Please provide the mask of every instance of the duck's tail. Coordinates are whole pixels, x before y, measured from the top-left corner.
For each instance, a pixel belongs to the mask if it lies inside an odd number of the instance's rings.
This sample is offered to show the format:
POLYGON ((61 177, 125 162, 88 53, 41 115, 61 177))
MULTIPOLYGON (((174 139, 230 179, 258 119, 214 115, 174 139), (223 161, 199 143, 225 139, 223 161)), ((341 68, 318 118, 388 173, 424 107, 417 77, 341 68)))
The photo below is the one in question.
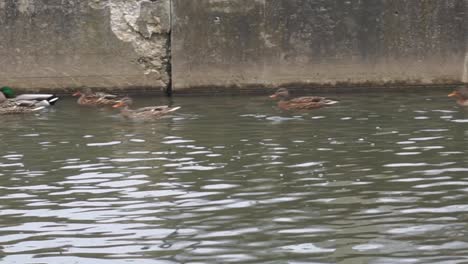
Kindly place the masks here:
POLYGON ((52 96, 47 99, 46 99, 49 103, 50 105, 54 105, 59 99, 59 97, 55 95, 52 95, 52 96))
POLYGON ((174 108, 170 108, 167 112, 173 112, 181 108, 182 107, 172 107, 174 108))
POLYGON ((340 101, 338 101, 333 100, 327 99, 325 100, 324 101, 324 105, 325 105, 327 106, 336 104, 340 101))

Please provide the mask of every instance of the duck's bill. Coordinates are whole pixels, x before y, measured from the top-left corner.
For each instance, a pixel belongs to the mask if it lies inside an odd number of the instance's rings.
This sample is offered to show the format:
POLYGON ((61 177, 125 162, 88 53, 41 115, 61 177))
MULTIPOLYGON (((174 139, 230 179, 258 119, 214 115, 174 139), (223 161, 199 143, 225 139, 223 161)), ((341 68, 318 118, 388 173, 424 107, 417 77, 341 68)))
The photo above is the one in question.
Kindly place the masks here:
POLYGON ((269 98, 275 99, 279 96, 275 94, 272 95, 268 97, 271 97, 269 98))
POLYGON ((74 92, 72 96, 79 96, 82 94, 79 92, 75 92, 75 94, 74 92))
POLYGON ((448 97, 453 97, 457 95, 458 94, 457 91, 455 91, 453 92, 449 94, 448 93, 448 97))

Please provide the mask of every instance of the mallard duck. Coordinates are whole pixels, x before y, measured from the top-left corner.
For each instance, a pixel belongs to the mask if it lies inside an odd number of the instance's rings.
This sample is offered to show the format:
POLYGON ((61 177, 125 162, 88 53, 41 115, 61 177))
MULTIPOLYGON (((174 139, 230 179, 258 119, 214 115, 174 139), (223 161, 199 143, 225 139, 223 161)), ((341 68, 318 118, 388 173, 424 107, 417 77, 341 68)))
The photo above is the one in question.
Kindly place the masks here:
POLYGON ((461 86, 448 95, 448 97, 456 97, 457 101, 455 102, 461 106, 468 106, 468 87, 464 86, 461 86))
POLYGON ((315 109, 323 107, 332 105, 338 103, 338 101, 327 99, 323 97, 312 96, 308 96, 295 98, 290 99, 290 95, 288 90, 284 88, 280 88, 274 94, 269 97, 275 99, 279 99, 278 106, 283 109, 288 110, 304 110, 315 109))
POLYGON ((3 93, 0 93, 0 115, 10 114, 14 114, 29 113, 38 111, 46 107, 43 105, 39 105, 42 103, 38 101, 20 101, 10 100, 5 97, 3 93))
POLYGON ((15 97, 14 91, 10 87, 6 86, 0 88, 0 101, 3 100, 3 101, 8 99, 13 100, 20 103, 22 105, 46 106, 54 105, 59 99, 56 95, 52 94, 22 94, 18 96, 15 97))
POLYGON ((112 107, 117 108, 123 107, 121 109, 121 115, 126 118, 130 119, 141 120, 153 120, 158 119, 169 113, 173 112, 181 108, 180 107, 158 106, 154 106, 144 107, 132 110, 128 107, 132 104, 132 99, 125 97, 112 107))
POLYGON ((77 101, 78 104, 83 105, 88 105, 103 106, 110 105, 108 106, 114 105, 120 101, 118 100, 122 100, 117 95, 109 94, 101 92, 97 92, 93 93, 90 89, 84 89, 83 91, 79 91, 74 93, 73 96, 80 96, 77 101))

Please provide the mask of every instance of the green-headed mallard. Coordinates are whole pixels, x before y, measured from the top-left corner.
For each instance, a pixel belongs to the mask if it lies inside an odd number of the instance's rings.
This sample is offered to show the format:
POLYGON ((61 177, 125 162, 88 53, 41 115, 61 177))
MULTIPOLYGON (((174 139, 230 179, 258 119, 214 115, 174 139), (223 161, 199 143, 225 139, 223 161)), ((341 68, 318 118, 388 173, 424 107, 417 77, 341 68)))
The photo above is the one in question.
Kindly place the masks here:
POLYGON ((14 93, 13 89, 7 86, 5 86, 0 88, 0 101, 3 100, 13 100, 17 102, 21 102, 21 104, 25 105, 48 106, 55 104, 59 99, 56 95, 52 94, 22 94, 18 96, 15 97, 15 93, 14 93))
POLYGON ((78 91, 73 94, 73 96, 79 96, 77 103, 81 105, 102 106, 110 106, 114 105, 119 102, 122 98, 119 98, 117 95, 109 94, 101 92, 94 92, 94 93, 89 89, 87 88, 82 91, 78 91))
POLYGON ((29 113, 38 111, 42 109, 55 103, 59 99, 55 95, 47 94, 24 94, 14 98, 14 91, 9 87, 4 87, 0 88, 0 115, 8 114, 12 114, 29 113))
POLYGON ((336 104, 338 101, 327 99, 323 97, 312 96, 308 96, 295 98, 290 99, 290 95, 288 90, 284 88, 281 88, 274 93, 276 94, 271 95, 270 98, 279 99, 278 106, 283 109, 288 110, 304 110, 315 109, 336 104))
POLYGON ((464 86, 461 86, 448 95, 450 97, 456 97, 457 101, 455 102, 461 106, 468 106, 468 87, 464 86))
POLYGON ((180 107, 158 106, 154 106, 144 107, 132 110, 133 109, 129 109, 129 105, 132 104, 132 99, 126 97, 122 99, 112 107, 117 108, 123 107, 121 109, 121 115, 126 118, 130 119, 139 120, 155 120, 160 118, 165 115, 180 109, 180 107))
POLYGON ((35 101, 22 101, 8 100, 1 92, 0 94, 0 115, 10 114, 14 114, 29 113, 38 111, 44 108, 46 107, 42 105, 39 105, 39 102, 35 101))

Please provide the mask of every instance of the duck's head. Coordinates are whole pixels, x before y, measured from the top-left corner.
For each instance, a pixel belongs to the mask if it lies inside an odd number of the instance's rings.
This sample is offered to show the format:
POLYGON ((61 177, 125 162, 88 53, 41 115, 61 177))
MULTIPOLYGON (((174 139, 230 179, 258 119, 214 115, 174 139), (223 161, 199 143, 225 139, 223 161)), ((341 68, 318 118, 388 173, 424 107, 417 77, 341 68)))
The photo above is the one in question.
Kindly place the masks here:
POLYGON ((274 94, 270 96, 270 98, 275 99, 287 99, 289 96, 289 91, 285 88, 281 88, 277 90, 274 94))
POLYGON ((124 107, 131 105, 133 102, 133 100, 129 97, 123 97, 122 99, 117 102, 117 103, 112 106, 113 108, 117 108, 124 107))
POLYGON ((14 98, 15 96, 13 89, 7 86, 5 86, 0 88, 0 92, 2 92, 5 96, 7 98, 14 98))
POLYGON ((456 97, 464 100, 468 100, 468 87, 463 87, 463 86, 458 88, 448 95, 448 97, 456 97))
POLYGON ((92 90, 90 88, 86 88, 81 91, 78 91, 73 94, 73 96, 80 96, 85 95, 83 96, 88 96, 92 95, 92 90))

